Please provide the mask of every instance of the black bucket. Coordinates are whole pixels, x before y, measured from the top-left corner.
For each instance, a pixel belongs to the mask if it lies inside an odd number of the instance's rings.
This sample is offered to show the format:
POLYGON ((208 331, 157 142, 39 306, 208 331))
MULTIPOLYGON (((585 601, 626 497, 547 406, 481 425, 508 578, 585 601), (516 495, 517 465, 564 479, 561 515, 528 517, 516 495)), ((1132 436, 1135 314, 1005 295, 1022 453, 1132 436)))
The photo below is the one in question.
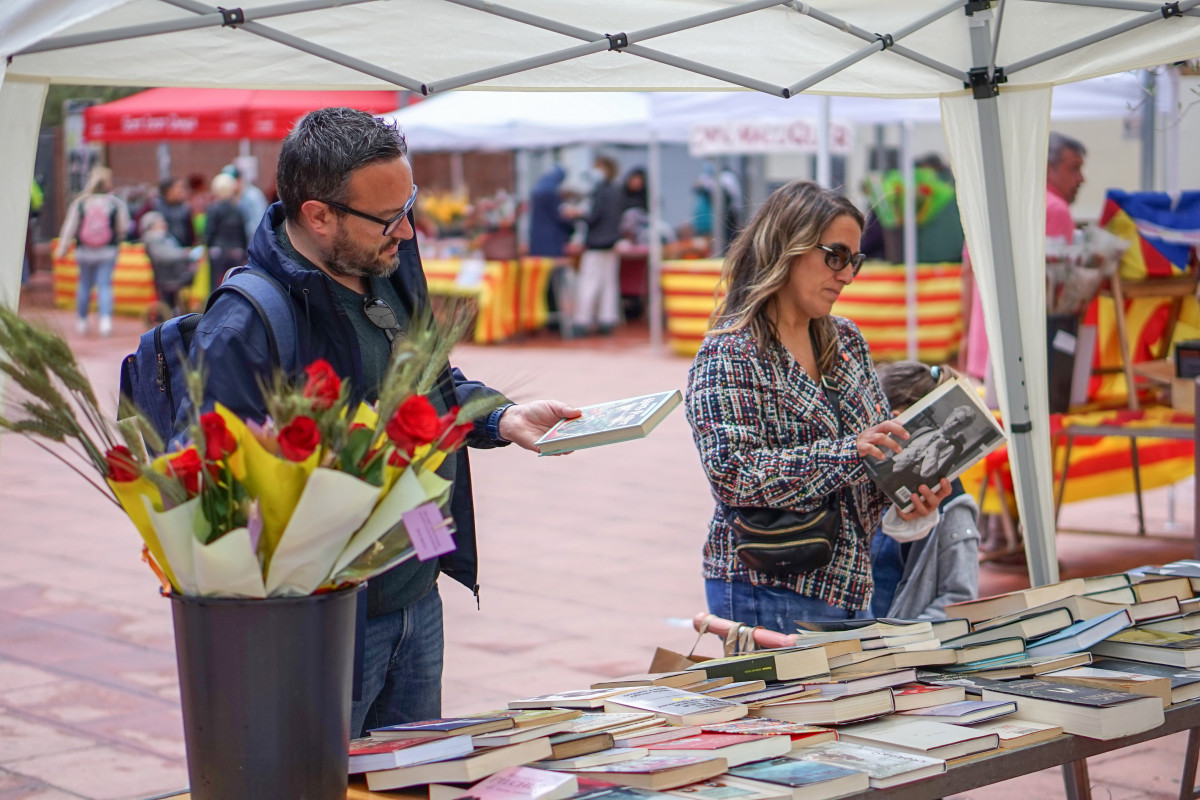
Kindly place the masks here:
POLYGON ((348 781, 348 752, 357 588, 303 597, 248 600, 171 595, 191 797, 195 800, 344 800, 348 781))

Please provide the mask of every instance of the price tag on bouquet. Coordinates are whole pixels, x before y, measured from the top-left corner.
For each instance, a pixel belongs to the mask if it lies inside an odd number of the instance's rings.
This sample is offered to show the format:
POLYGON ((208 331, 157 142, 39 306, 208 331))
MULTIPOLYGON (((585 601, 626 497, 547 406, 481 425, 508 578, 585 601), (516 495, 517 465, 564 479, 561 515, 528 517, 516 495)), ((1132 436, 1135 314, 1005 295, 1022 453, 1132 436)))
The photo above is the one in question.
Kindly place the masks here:
POLYGON ((452 519, 444 516, 437 503, 429 502, 402 514, 402 519, 416 552, 418 560, 425 561, 453 551, 456 546, 452 536, 452 519))

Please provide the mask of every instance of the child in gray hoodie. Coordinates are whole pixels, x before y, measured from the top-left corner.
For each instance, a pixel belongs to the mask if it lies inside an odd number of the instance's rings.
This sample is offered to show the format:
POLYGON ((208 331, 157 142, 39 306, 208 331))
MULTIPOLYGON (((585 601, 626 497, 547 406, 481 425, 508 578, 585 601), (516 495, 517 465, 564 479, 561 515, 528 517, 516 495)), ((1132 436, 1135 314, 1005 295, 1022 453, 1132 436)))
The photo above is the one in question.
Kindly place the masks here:
MULTIPOLYGON (((952 494, 941 503, 937 523, 923 537, 919 531, 889 535, 881 529, 876 530, 871 546, 872 569, 875 587, 871 610, 873 616, 900 619, 945 619, 944 607, 948 604, 976 598, 978 591, 978 508, 974 499, 965 492, 960 481, 954 480, 952 494)), ((898 414, 942 383, 955 377, 953 370, 943 366, 930 367, 919 362, 903 361, 878 366, 879 377, 894 414, 898 414)))

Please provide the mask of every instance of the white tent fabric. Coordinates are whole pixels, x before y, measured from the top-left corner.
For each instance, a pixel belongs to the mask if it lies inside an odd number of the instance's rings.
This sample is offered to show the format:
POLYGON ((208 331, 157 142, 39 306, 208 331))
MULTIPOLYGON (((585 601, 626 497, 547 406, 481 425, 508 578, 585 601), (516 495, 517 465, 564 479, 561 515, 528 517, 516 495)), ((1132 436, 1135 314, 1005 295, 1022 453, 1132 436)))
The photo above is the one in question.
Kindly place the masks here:
MULTIPOLYGON (((1045 261, 1045 153, 1048 147, 1050 90, 1041 89, 1003 93, 999 97, 1001 154, 987 153, 981 141, 981 131, 974 99, 963 97, 947 98, 942 101, 945 131, 957 184, 981 187, 985 182, 985 159, 999 159, 1006 185, 1014 262, 1022 277, 1008 276, 1017 293, 1016 303, 1002 310, 997 291, 981 292, 989 341, 999 341, 1002 313, 1015 314, 1024 354, 1025 374, 1012 374, 1005 358, 992 359, 998 386, 1011 387, 1010 381, 1019 381, 1021 392, 998 392, 1002 416, 1006 420, 1021 418, 1014 406, 1014 397, 1023 397, 1032 427, 1033 459, 1010 458, 1015 486, 1026 477, 1040 486, 1051 487, 1053 483, 1046 381, 1025 376, 1045 376, 1047 371, 1045 282, 1042 277, 1045 261)), ((961 204, 963 224, 971 250, 971 263, 981 285, 997 285, 995 249, 989 224, 994 209, 974 204, 961 204)), ((1052 495, 1047 490, 1021 508, 1022 519, 1053 519, 1052 495)), ((1054 552, 1047 541, 1029 537, 1026 545, 1033 557, 1054 564, 1054 552)), ((1047 578, 1056 577, 1056 563, 1047 578)))
MULTIPOLYGON (((0 62, 9 59, 0 92, 4 151, 0 181, 1 234, 24 222, 40 96, 47 82, 147 86, 242 86, 250 88, 405 88, 432 93, 474 84, 496 89, 709 90, 740 86, 786 97, 811 89, 830 95, 943 98, 955 165, 972 176, 959 181, 959 200, 972 253, 988 253, 981 283, 989 334, 1002 367, 1019 506, 1031 552, 1030 573, 1035 585, 1057 578, 1049 495, 1047 407, 1040 385, 1046 348, 1026 345, 1039 336, 1044 305, 1017 296, 1016 286, 1042 283, 1041 238, 1047 92, 1023 96, 1017 91, 1200 57, 1200 0, 1160 5, 1142 0, 911 0, 883 3, 873 0, 748 0, 737 4, 726 0, 440 0, 249 0, 226 12, 200 0, 10 0, 0 6, 0 62), (965 97, 963 83, 972 78, 981 99, 965 97), (982 164, 983 181, 977 181, 972 159, 982 164), (1021 325, 1023 314, 1040 323, 1021 325)), ((0 243, 0 301, 14 297, 19 269, 19 235, 0 243)))
MULTIPOLYGON (((787 100, 758 92, 713 93, 709 92, 640 93, 634 92, 488 92, 464 90, 436 96, 385 116, 400 124, 413 151, 463 151, 555 147, 583 143, 648 144, 652 138, 662 143, 687 143, 693 125, 721 120, 764 121, 819 118, 821 97, 805 94, 787 100)), ((1146 99, 1140 80, 1133 73, 1121 73, 1055 87, 1050 117, 1055 120, 1108 119, 1126 117, 1146 99)), ((861 124, 883 124, 904 121, 927 123, 942 121, 942 108, 934 98, 894 99, 840 96, 832 98, 831 113, 833 120, 861 124)))

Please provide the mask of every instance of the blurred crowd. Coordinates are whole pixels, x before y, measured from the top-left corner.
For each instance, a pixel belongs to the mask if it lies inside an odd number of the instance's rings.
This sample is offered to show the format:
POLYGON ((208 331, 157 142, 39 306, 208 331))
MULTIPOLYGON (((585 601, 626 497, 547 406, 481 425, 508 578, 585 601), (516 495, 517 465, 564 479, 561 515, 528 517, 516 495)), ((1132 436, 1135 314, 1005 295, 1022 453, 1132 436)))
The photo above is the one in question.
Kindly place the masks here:
POLYGON ((199 264, 206 258, 211 270, 211 285, 217 285, 228 269, 245 262, 249 243, 270 202, 263 192, 243 176, 237 165, 229 164, 208 180, 171 177, 154 186, 139 184, 114 189, 112 170, 102 166, 93 168, 81 193, 68 205, 54 255, 63 258, 73 246, 79 272, 76 305, 78 331, 85 335, 90 329, 91 294, 95 289, 98 309, 97 330, 103 337, 112 332, 113 276, 121 242, 143 242, 151 264, 162 315, 174 315, 190 308, 186 288, 192 284, 199 264))

